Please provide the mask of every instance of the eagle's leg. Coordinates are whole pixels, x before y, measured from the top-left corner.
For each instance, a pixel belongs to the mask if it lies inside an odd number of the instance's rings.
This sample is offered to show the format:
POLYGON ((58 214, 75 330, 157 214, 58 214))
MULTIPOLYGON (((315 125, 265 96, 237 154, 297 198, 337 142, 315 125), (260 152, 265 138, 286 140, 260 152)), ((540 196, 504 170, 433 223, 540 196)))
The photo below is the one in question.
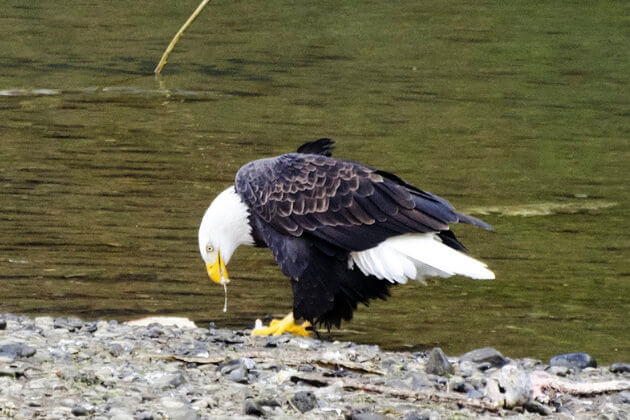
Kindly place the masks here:
POLYGON ((312 334, 307 328, 311 326, 310 322, 306 321, 299 325, 295 323, 293 312, 291 312, 281 320, 273 319, 268 327, 258 326, 252 330, 252 335, 280 335, 286 332, 302 336, 308 336, 312 334))

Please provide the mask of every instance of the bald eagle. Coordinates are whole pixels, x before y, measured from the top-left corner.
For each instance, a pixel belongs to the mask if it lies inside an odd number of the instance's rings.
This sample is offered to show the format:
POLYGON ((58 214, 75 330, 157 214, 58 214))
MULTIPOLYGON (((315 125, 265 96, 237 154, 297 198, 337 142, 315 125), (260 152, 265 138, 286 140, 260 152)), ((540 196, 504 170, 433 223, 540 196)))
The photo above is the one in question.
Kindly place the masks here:
POLYGON ((258 334, 278 334, 289 331, 299 334, 308 334, 308 325, 339 326, 342 320, 350 320, 359 302, 366 304, 373 298, 386 298, 392 285, 406 283, 409 278, 422 282, 425 276, 447 277, 461 275, 477 279, 494 279, 495 275, 485 264, 467 255, 466 250, 449 228, 450 223, 467 223, 489 230, 490 226, 477 218, 457 212, 446 200, 415 187, 393 174, 355 162, 332 157, 333 140, 321 139, 299 146, 297 152, 246 163, 236 174, 235 183, 217 196, 203 216, 199 230, 199 248, 210 278, 217 283, 224 284, 229 281, 226 267, 236 248, 241 245, 268 247, 283 273, 290 278, 293 294, 293 311, 281 321, 274 320, 268 328, 254 330, 258 334), (296 319, 306 320, 301 326, 294 323, 296 319))

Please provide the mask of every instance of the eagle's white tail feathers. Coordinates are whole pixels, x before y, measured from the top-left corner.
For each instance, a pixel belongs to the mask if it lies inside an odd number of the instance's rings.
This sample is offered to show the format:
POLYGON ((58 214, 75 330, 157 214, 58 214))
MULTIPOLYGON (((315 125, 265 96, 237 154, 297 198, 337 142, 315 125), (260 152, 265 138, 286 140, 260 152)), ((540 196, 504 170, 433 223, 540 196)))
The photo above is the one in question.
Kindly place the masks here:
POLYGON ((424 276, 449 277, 453 275, 461 275, 476 279, 494 279, 495 275, 485 264, 444 244, 436 234, 407 234, 389 238, 375 247, 359 252, 350 253, 349 267, 355 265, 366 275, 373 275, 380 279, 386 279, 391 282, 400 283, 406 283, 408 279, 414 279, 424 283, 424 276))

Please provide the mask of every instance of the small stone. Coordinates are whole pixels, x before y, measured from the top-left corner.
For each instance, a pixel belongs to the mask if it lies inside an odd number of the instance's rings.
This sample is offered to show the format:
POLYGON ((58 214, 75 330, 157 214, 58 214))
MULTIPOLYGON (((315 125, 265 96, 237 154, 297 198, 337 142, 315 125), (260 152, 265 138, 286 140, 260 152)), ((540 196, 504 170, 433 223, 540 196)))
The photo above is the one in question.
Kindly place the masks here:
POLYGON ((244 408, 244 415, 262 416, 264 415, 264 411, 259 403, 254 400, 250 398, 245 399, 244 408))
POLYGON ((460 361, 458 365, 459 375, 465 378, 473 376, 475 372, 477 369, 476 364, 470 361, 460 361))
POLYGON ((630 373, 630 363, 613 363, 610 367, 610 371, 613 373, 630 373))
POLYGON ((32 347, 25 344, 19 343, 10 343, 8 344, 0 345, 0 357, 14 358, 27 358, 32 356, 36 353, 36 349, 32 347))
POLYGON ((133 420, 133 416, 126 409, 117 407, 112 407, 109 411, 108 416, 110 420, 133 420))
POLYGON ((466 392, 466 397, 469 398, 475 399, 479 399, 483 398, 484 394, 480 391, 475 389, 472 389, 466 392))
POLYGON ((488 397, 497 404, 506 408, 511 408, 524 405, 530 398, 530 392, 532 388, 531 380, 530 376, 523 371, 519 370, 515 365, 507 365, 495 372, 488 378, 485 392, 488 397))
POLYGON ((438 347, 435 347, 430 353, 426 362, 425 369, 428 374, 432 374, 442 376, 449 374, 453 374, 454 370, 453 367, 442 350, 438 347))
POLYGON ((312 372, 315 370, 313 366, 311 365, 307 365, 303 364, 298 367, 298 371, 303 372, 312 372))
POLYGON ((111 355, 115 357, 119 357, 123 354, 124 350, 124 349, 121 344, 117 343, 112 343, 108 345, 108 350, 111 355))
POLYGON ((507 364, 508 360, 502 356, 502 354, 495 349, 490 347, 487 347, 479 349, 473 350, 465 354, 460 357, 460 361, 470 361, 479 364, 489 363, 493 367, 499 368, 507 364))
POLYGON ((0 330, 5 330, 7 326, 7 321, 4 319, 0 319, 0 330))
POLYGON ((154 418, 153 414, 150 412, 146 411, 142 411, 135 414, 134 420, 153 420, 154 418))
POLYGON ((388 418, 381 414, 370 412, 360 411, 356 411, 351 414, 350 419, 353 420, 388 420, 386 419, 388 418))
POLYGON ((444 416, 439 415, 439 414, 428 409, 426 409, 419 413, 417 412, 407 413, 409 414, 405 415, 404 420, 438 420, 444 417, 444 416))
POLYGON ((94 407, 89 405, 78 404, 71 407, 71 413, 76 416, 85 416, 92 412, 94 407))
POLYGON ((160 399, 160 403, 164 408, 169 418, 175 420, 185 420, 194 419, 198 417, 191 405, 184 402, 174 398, 170 397, 164 397, 160 399))
POLYGON ((411 388, 414 390, 420 390, 433 387, 433 384, 426 375, 423 375, 416 372, 411 373, 411 388))
POLYGON ((248 371, 252 370, 256 368, 256 363, 250 358, 242 358, 241 360, 240 358, 241 365, 247 369, 248 371))
POLYGON ((241 367, 237 367, 239 368, 235 369, 229 373, 229 379, 235 382, 240 383, 244 383, 242 384, 248 383, 248 378, 247 373, 245 369, 241 367))
POLYGON ((630 404, 630 391, 623 391, 611 397, 611 401, 615 404, 630 404))
POLYGON ((550 366, 549 371, 552 374, 563 377, 567 376, 570 372, 569 368, 565 366, 550 366))
POLYGON ((586 353, 581 353, 569 353, 557 355, 551 358, 549 364, 551 366, 564 366, 568 368, 573 368, 581 370, 587 367, 597 367, 597 363, 593 357, 586 353))
POLYGON ((530 400, 525 403, 523 407, 528 411, 532 413, 536 413, 545 416, 552 414, 552 410, 551 408, 533 400, 530 400))
POLYGON ((313 392, 307 391, 301 391, 295 393, 291 398, 292 403, 301 413, 305 413, 311 410, 316 407, 317 403, 317 399, 313 392))

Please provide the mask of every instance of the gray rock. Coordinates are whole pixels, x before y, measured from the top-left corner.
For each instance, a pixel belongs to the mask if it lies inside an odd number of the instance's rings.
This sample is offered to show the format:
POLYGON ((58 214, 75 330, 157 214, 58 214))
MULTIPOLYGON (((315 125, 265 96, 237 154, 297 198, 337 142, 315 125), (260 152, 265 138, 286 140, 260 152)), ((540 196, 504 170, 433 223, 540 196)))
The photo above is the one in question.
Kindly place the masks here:
POLYGON ((291 398, 292 403, 300 412, 305 413, 311 410, 316 407, 317 403, 317 398, 312 392, 308 391, 301 391, 295 393, 291 398))
POLYGON ((153 414, 151 412, 147 411, 142 411, 137 413, 136 413, 134 417, 134 420, 153 420, 154 418, 153 414))
POLYGON ((434 385, 426 375, 423 375, 416 372, 411 373, 411 388, 414 390, 419 390, 428 388, 432 388, 434 385))
POLYGON ((229 379, 235 382, 241 383, 245 383, 244 384, 249 382, 248 376, 246 370, 242 367, 238 367, 230 372, 229 375, 229 379))
POLYGON ((360 411, 356 411, 351 414, 350 419, 353 420, 387 420, 387 417, 381 414, 370 412, 360 411))
POLYGON ((113 407, 109 410, 108 415, 110 420, 133 420, 133 416, 127 408, 115 407, 113 407))
POLYGON ((470 361, 466 360, 467 361, 462 361, 460 360, 458 367, 459 375, 466 378, 466 377, 470 377, 474 375, 475 371, 477 370, 476 365, 476 364, 470 361))
POLYGON ((551 366, 563 366, 568 368, 583 369, 587 367, 597 367, 597 363, 593 357, 586 353, 581 353, 569 353, 557 355, 551 358, 549 364, 551 366))
POLYGON ((563 377, 567 376, 570 372, 569 368, 565 366, 550 366, 548 370, 550 373, 559 376, 563 377))
POLYGON ((197 414, 190 404, 171 397, 164 397, 160 399, 160 403, 166 412, 169 419, 176 420, 190 420, 198 418, 197 414))
POLYGON ((484 394, 480 391, 476 389, 472 389, 466 392, 466 397, 469 398, 475 399, 479 399, 483 398, 484 394))
POLYGON ((245 398, 244 409, 244 415, 262 416, 264 415, 264 411, 259 403, 254 400, 251 398, 247 398, 246 400, 245 398))
POLYGON ((520 370, 514 365, 506 365, 499 370, 493 373, 487 381, 485 393, 491 400, 497 404, 506 408, 513 408, 518 406, 522 406, 529 401, 532 388, 530 376, 526 373, 520 370))
POLYGON ((119 357, 120 356, 124 353, 124 349, 122 345, 118 343, 112 343, 108 345, 108 350, 111 355, 115 357, 119 357))
POLYGON ((419 413, 417 412, 407 413, 409 414, 405 415, 404 420, 438 420, 444 417, 441 415, 428 409, 426 409, 419 413))
POLYGON ((460 362, 468 361, 480 364, 488 363, 493 367, 499 368, 507 364, 508 360, 502 356, 502 354, 495 349, 490 347, 487 347, 479 349, 473 350, 465 354, 460 357, 460 362))
POLYGON ((534 413, 540 414, 544 416, 553 414, 552 413, 552 409, 551 408, 540 403, 536 401, 530 400, 525 403, 523 407, 528 411, 534 413))
POLYGON ((610 371, 613 373, 630 373, 630 363, 613 363, 610 367, 610 371))
POLYGON ((9 344, 0 345, 0 357, 14 358, 27 358, 32 356, 36 353, 36 349, 28 345, 21 343, 7 343, 9 344))
POLYGON ((94 409, 94 406, 87 404, 76 404, 78 405, 73 405, 71 409, 71 413, 76 416, 86 416, 91 413, 94 409))
POLYGON ((171 373, 165 374, 157 379, 154 383, 156 387, 161 388, 176 388, 187 382, 185 376, 180 372, 175 373, 171 373))
POLYGON ((430 374, 438 375, 443 376, 449 374, 453 374, 454 370, 453 367, 442 350, 438 347, 435 347, 430 353, 426 362, 425 367, 426 372, 430 374))
POLYGON ((623 391, 611 397, 611 401, 615 404, 630 404, 630 391, 623 391))
POLYGON ((242 358, 241 360, 240 358, 241 365, 248 371, 250 371, 256 368, 256 363, 250 358, 242 358))

